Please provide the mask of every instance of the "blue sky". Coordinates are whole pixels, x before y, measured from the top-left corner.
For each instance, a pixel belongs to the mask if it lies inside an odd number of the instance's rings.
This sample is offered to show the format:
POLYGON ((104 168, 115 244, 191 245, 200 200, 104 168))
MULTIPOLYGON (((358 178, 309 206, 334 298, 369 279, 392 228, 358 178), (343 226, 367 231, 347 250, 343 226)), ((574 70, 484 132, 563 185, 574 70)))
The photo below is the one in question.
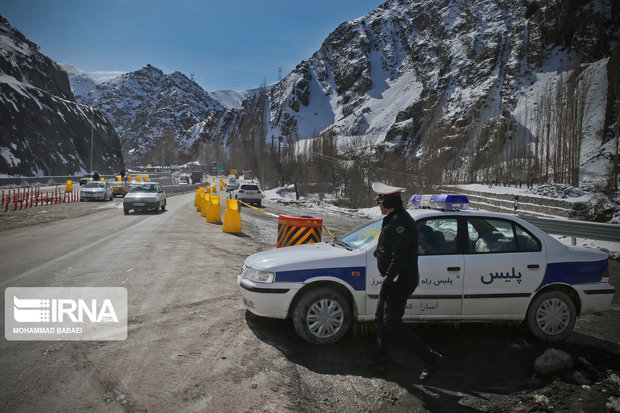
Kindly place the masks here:
POLYGON ((282 67, 283 77, 318 50, 326 36, 341 23, 364 15, 381 5, 385 0, 121 0, 4 0, 0 6, 0 14, 28 38, 39 45, 43 53, 58 62, 72 64, 87 72, 104 71, 134 71, 150 63, 168 73, 179 71, 189 76, 193 72, 196 81, 207 90, 256 88, 264 81, 268 84, 278 81, 278 67, 282 67))

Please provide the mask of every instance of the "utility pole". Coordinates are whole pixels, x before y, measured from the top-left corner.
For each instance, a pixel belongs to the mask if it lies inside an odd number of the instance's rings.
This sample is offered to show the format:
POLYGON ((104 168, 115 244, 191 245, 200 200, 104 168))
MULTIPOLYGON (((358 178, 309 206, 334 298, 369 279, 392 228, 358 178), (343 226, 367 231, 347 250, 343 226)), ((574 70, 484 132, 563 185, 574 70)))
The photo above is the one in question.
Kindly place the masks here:
POLYGON ((92 109, 91 116, 91 130, 90 149, 90 171, 92 174, 93 170, 93 141, 94 121, 94 108, 90 108, 92 109))

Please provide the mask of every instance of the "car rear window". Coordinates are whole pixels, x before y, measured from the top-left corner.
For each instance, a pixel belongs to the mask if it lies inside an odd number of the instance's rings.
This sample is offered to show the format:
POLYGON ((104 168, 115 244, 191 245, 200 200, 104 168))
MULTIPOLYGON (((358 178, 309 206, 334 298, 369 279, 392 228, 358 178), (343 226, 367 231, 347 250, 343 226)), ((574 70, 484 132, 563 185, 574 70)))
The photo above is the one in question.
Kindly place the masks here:
POLYGON ((241 189, 248 190, 259 190, 259 187, 256 185, 243 185, 242 184, 241 189))

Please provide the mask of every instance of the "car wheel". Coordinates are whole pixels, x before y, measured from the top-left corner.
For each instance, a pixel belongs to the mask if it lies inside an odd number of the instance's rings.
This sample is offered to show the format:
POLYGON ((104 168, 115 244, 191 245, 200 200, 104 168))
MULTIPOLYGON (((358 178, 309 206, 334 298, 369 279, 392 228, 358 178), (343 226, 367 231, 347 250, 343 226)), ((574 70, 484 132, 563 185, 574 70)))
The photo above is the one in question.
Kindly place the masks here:
POLYGON ((124 209, 124 213, 125 215, 129 214, 129 209, 124 209))
POLYGON ((350 306, 345 297, 339 292, 329 288, 323 287, 310 290, 303 295, 296 304, 293 313, 293 320, 295 329, 299 336, 308 342, 314 344, 329 344, 339 341, 346 333, 351 323, 352 316, 350 306))
POLYGON ((161 211, 164 212, 166 209, 166 202, 164 202, 161 207, 161 211))
POLYGON ((536 296, 529 307, 526 320, 528 328, 535 337, 547 341, 555 342, 565 340, 573 330, 576 320, 576 312, 575 305, 568 295, 560 291, 549 291, 536 296))
POLYGON ((257 207, 261 207, 261 201, 258 201, 256 204, 257 207))

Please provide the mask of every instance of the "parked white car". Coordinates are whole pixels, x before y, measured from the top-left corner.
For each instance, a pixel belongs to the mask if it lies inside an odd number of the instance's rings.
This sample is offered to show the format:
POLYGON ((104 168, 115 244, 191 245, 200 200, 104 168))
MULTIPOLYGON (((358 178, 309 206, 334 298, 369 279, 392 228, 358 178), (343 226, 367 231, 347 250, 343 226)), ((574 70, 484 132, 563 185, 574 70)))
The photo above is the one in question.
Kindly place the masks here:
MULTIPOLYGON (((419 285, 408 301, 404 321, 523 321, 536 338, 551 341, 562 341, 572 332, 577 316, 610 309, 615 289, 609 282, 610 271, 607 254, 599 251, 566 246, 536 227, 514 216, 481 211, 451 210, 449 198, 445 198, 440 209, 417 209, 409 211, 417 223, 419 238, 419 285)), ((293 246, 265 251, 247 257, 237 278, 244 305, 251 312, 260 316, 283 319, 292 318, 296 332, 308 342, 322 344, 335 342, 342 338, 354 319, 362 322, 373 320, 382 280, 374 255, 382 223, 382 216, 340 238, 327 242, 293 246)))
POLYGON ((113 186, 109 182, 99 181, 91 181, 82 186, 80 190, 80 201, 95 200, 112 200, 114 197, 113 186))

